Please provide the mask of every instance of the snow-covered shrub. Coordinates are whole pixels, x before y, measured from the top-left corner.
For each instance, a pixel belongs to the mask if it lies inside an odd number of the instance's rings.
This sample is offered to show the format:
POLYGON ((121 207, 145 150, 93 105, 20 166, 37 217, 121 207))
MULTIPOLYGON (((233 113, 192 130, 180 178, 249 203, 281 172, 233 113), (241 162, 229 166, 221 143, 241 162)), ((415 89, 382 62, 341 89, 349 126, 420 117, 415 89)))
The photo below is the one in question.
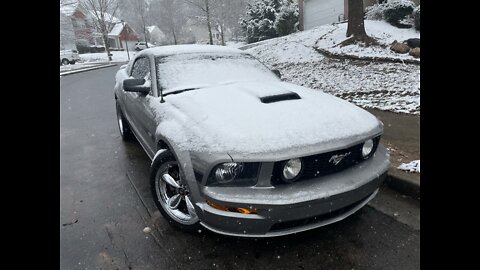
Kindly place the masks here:
POLYGON ((375 4, 371 6, 366 7, 365 13, 366 17, 366 19, 371 20, 384 20, 384 14, 386 7, 386 5, 382 3, 383 4, 375 4))
POLYGON ((248 3, 246 9, 246 18, 241 18, 239 22, 247 37, 247 42, 250 43, 285 35, 289 34, 295 31, 295 28, 298 22, 298 9, 297 5, 293 3, 293 0, 256 0, 248 3))
POLYGON ((395 1, 390 1, 385 4, 385 8, 384 15, 385 20, 392 25, 398 27, 403 25, 399 22, 402 20, 411 15, 415 7, 415 5, 412 1, 408 0, 393 0, 395 1))
POLYGON ((278 35, 278 36, 282 36, 287 35, 296 31, 296 28, 298 20, 299 13, 298 6, 291 0, 283 0, 280 7, 278 12, 276 14, 276 19, 274 25, 274 27, 278 35))
POLYGON ((77 50, 80 54, 85 53, 89 53, 90 51, 90 45, 88 41, 84 39, 79 39, 75 42, 77 49, 77 50))
POLYGON ((241 18, 239 23, 245 32, 247 38, 247 42, 250 43, 259 41, 271 38, 276 37, 276 32, 274 28, 275 16, 276 11, 270 0, 260 0, 248 3, 246 7, 246 18, 241 18))
POLYGON ((418 6, 413 10, 414 24, 416 30, 420 31, 420 5, 418 6))

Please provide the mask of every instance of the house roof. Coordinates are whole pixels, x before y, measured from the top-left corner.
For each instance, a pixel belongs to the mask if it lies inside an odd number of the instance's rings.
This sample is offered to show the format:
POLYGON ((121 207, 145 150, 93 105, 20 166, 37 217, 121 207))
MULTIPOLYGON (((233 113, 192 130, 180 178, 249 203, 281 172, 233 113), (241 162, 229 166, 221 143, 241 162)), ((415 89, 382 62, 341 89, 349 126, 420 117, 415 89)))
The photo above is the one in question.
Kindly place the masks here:
POLYGON ((70 3, 61 5, 60 8, 60 12, 66 16, 72 16, 75 11, 76 10, 78 6, 78 2, 72 2, 70 3))
POLYGON ((152 26, 147 26, 146 28, 149 33, 150 33, 157 27, 158 29, 158 27, 154 25, 152 26))
POLYGON ((124 28, 123 23, 117 23, 110 32, 109 35, 118 36, 119 36, 123 29, 124 28))

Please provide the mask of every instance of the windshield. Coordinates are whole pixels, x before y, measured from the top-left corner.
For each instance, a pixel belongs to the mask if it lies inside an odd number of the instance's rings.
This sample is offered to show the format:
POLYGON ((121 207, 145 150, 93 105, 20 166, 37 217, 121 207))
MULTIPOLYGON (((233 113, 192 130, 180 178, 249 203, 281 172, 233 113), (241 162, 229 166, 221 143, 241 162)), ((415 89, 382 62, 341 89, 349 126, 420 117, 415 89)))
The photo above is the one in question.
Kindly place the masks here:
POLYGON ((196 88, 210 86, 216 84, 243 81, 252 81, 279 80, 278 77, 265 66, 253 57, 245 54, 182 54, 158 57, 157 60, 157 68, 159 84, 163 89, 164 93, 190 88, 196 88))

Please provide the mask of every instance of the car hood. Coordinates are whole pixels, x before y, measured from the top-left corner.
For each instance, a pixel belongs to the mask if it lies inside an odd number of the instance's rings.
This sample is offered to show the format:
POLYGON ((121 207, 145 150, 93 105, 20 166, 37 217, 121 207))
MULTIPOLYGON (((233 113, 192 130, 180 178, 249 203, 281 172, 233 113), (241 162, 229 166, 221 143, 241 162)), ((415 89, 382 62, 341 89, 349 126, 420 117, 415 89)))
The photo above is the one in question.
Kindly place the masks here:
POLYGON ((256 156, 272 159, 282 158, 282 153, 302 155, 306 153, 342 147, 381 133, 384 127, 372 114, 346 101, 322 92, 279 81, 270 81, 266 82, 239 82, 203 88, 165 97, 165 103, 159 103, 157 99, 151 99, 159 121, 158 132, 184 151, 228 153, 238 157, 256 156))

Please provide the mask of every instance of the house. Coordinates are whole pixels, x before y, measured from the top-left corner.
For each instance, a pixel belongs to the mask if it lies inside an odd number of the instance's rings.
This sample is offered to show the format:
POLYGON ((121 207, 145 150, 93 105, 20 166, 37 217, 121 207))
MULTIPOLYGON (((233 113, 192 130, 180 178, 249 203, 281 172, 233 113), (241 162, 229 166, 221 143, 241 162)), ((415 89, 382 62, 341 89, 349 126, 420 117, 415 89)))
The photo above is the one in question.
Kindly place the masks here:
POLYGON ((60 50, 77 50, 77 48, 75 42, 75 36, 72 24, 70 18, 65 15, 61 12, 60 13, 60 50))
POLYGON ((157 26, 153 25, 154 26, 147 26, 146 28, 149 42, 154 44, 157 45, 164 45, 168 44, 168 41, 164 33, 157 26))
POLYGON ((60 33, 65 37, 61 38, 61 42, 60 47, 68 48, 72 48, 72 44, 74 45, 81 40, 87 43, 92 43, 94 42, 92 34, 95 30, 93 25, 86 14, 88 13, 76 2, 73 2, 66 5, 60 6, 60 33))
POLYGON ((117 22, 109 33, 108 36, 109 44, 110 48, 114 49, 125 50, 127 45, 129 50, 134 50, 135 46, 135 43, 139 41, 138 35, 127 23, 123 22, 117 22))
MULTIPOLYGON (((344 21, 348 19, 348 0, 299 0, 299 8, 300 18, 304 18, 300 24, 300 29, 305 30, 310 29, 317 26, 339 22, 344 21)), ((384 2, 389 0, 363 0, 364 7, 365 8, 374 4, 384 2)), ((420 0, 413 0, 414 3, 418 5, 420 4, 420 0)))
MULTIPOLYGON (((60 5, 60 49, 77 49, 81 52, 87 50, 92 50, 99 47, 102 52, 105 45, 103 39, 102 34, 95 29, 95 16, 90 12, 85 10, 78 2, 73 1, 65 5, 60 5)), ((139 40, 136 32, 125 22, 105 12, 106 21, 109 22, 108 28, 111 29, 108 35, 108 41, 110 49, 116 49, 121 50, 125 49, 125 42, 127 42, 129 49, 133 49, 135 43, 139 40)))
MULTIPOLYGON (((209 34, 207 26, 205 21, 201 17, 197 17, 188 20, 185 27, 186 35, 192 40, 188 40, 186 43, 194 42, 198 44, 209 44, 209 34)), ((211 27, 213 43, 217 45, 221 44, 221 33, 218 27, 212 22, 211 27)), ((228 36, 228 31, 225 31, 227 35, 224 37, 226 41, 231 36, 228 36)))

